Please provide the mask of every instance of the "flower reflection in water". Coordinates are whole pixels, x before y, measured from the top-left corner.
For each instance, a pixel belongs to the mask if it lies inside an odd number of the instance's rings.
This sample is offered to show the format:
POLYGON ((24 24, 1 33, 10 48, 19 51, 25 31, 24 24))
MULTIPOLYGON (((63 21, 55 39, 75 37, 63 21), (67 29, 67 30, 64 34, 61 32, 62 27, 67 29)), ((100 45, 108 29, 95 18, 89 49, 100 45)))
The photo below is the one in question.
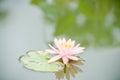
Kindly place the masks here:
POLYGON ((70 76, 74 77, 75 78, 77 73, 79 72, 83 72, 82 71, 79 66, 83 65, 83 60, 78 60, 80 61, 70 61, 69 64, 67 64, 64 68, 64 70, 60 71, 55 73, 56 77, 57 80, 60 80, 66 78, 68 80, 70 80, 70 76))

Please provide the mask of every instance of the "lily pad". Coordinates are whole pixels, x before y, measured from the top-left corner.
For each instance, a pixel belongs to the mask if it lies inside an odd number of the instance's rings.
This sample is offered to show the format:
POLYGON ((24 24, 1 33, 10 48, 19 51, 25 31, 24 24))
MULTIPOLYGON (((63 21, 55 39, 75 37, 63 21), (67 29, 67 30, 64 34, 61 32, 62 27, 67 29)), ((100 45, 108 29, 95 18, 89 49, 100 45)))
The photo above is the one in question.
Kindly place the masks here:
POLYGON ((25 68, 29 69, 30 70, 36 71, 51 72, 57 72, 63 70, 64 66, 64 64, 60 62, 56 62, 48 63, 48 59, 49 60, 51 56, 50 57, 49 53, 38 51, 31 51, 27 52, 27 54, 22 56, 21 55, 19 59, 21 63, 22 62, 25 68))

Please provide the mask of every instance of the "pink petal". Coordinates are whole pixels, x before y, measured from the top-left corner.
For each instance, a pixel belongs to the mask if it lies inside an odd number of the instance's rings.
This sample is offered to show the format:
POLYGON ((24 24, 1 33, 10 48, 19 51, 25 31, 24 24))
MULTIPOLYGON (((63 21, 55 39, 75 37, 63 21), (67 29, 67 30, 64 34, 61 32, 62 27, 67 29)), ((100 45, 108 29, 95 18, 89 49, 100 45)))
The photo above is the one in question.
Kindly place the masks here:
POLYGON ((50 48, 57 52, 58 50, 53 47, 53 46, 49 44, 50 48))
POLYGON ((75 49, 79 47, 80 45, 81 44, 77 44, 73 49, 75 49))
POLYGON ((61 50, 60 44, 61 40, 62 39, 57 40, 55 37, 54 42, 55 44, 58 49, 61 50))
POLYGON ((57 54, 59 53, 55 51, 50 49, 47 49, 46 52, 48 52, 52 54, 57 54))
POLYGON ((62 40, 63 43, 66 43, 66 41, 64 37, 62 40))
POLYGON ((75 44, 75 40, 74 41, 73 39, 72 44, 75 44))
POLYGON ((63 39, 59 38, 58 42, 61 42, 62 40, 63 39))
POLYGON ((55 38, 54 41, 56 43, 59 41, 55 38))
POLYGON ((64 64, 67 64, 69 60, 68 59, 67 57, 63 57, 62 59, 64 64))
POLYGON ((76 41, 72 41, 72 44, 74 48, 75 42, 76 41))
POLYGON ((67 42, 67 43, 71 43, 72 42, 70 38, 67 42))
POLYGON ((74 56, 68 56, 66 57, 72 60, 78 60, 80 59, 74 56))
POLYGON ((84 52, 83 50, 76 50, 72 51, 72 54, 78 54, 84 52))
POLYGON ((70 38, 67 42, 67 44, 70 44, 72 49, 74 46, 75 41, 72 41, 70 38))
POLYGON ((53 62, 61 58, 61 57, 62 56, 58 55, 53 57, 47 62, 49 63, 53 62))
POLYGON ((76 48, 72 50, 72 54, 76 54, 84 52, 84 47, 79 47, 77 48, 76 48))

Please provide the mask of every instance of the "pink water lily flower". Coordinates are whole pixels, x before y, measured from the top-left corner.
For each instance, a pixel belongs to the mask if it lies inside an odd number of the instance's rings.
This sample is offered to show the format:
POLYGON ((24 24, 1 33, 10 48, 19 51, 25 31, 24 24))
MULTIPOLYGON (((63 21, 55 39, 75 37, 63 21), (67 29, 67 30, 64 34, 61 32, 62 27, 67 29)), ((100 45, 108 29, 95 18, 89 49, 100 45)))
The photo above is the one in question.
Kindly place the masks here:
POLYGON ((52 62, 56 61, 60 59, 62 59, 63 63, 66 64, 70 61, 68 60, 75 60, 75 61, 79 60, 79 58, 73 55, 77 54, 82 53, 84 49, 83 47, 80 47, 80 44, 77 44, 75 47, 75 43, 74 39, 73 42, 70 38, 67 42, 64 37, 63 39, 59 38, 61 39, 56 39, 55 37, 54 41, 56 48, 49 44, 49 45, 51 49, 45 50, 48 52, 55 55, 56 56, 54 56, 48 61, 49 63, 52 62))

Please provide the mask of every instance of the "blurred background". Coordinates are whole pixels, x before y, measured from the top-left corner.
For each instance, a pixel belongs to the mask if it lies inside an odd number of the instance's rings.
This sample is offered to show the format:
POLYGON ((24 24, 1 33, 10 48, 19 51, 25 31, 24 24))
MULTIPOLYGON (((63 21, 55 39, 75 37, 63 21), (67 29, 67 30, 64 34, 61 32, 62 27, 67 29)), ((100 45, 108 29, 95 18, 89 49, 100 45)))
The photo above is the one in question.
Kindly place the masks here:
POLYGON ((33 72, 28 70, 24 68, 23 67, 18 60, 19 56, 24 55, 27 51, 32 50, 42 50, 44 51, 47 47, 48 49, 48 43, 53 43, 53 39, 56 37, 61 37, 70 38, 74 40, 78 43, 79 43, 86 48, 84 53, 79 55, 85 60, 84 65, 85 66, 80 66, 83 71, 82 73, 77 74, 75 79, 71 78, 71 80, 120 80, 120 25, 120 0, 0 0, 0 80, 56 80, 54 74, 50 73, 33 72))

